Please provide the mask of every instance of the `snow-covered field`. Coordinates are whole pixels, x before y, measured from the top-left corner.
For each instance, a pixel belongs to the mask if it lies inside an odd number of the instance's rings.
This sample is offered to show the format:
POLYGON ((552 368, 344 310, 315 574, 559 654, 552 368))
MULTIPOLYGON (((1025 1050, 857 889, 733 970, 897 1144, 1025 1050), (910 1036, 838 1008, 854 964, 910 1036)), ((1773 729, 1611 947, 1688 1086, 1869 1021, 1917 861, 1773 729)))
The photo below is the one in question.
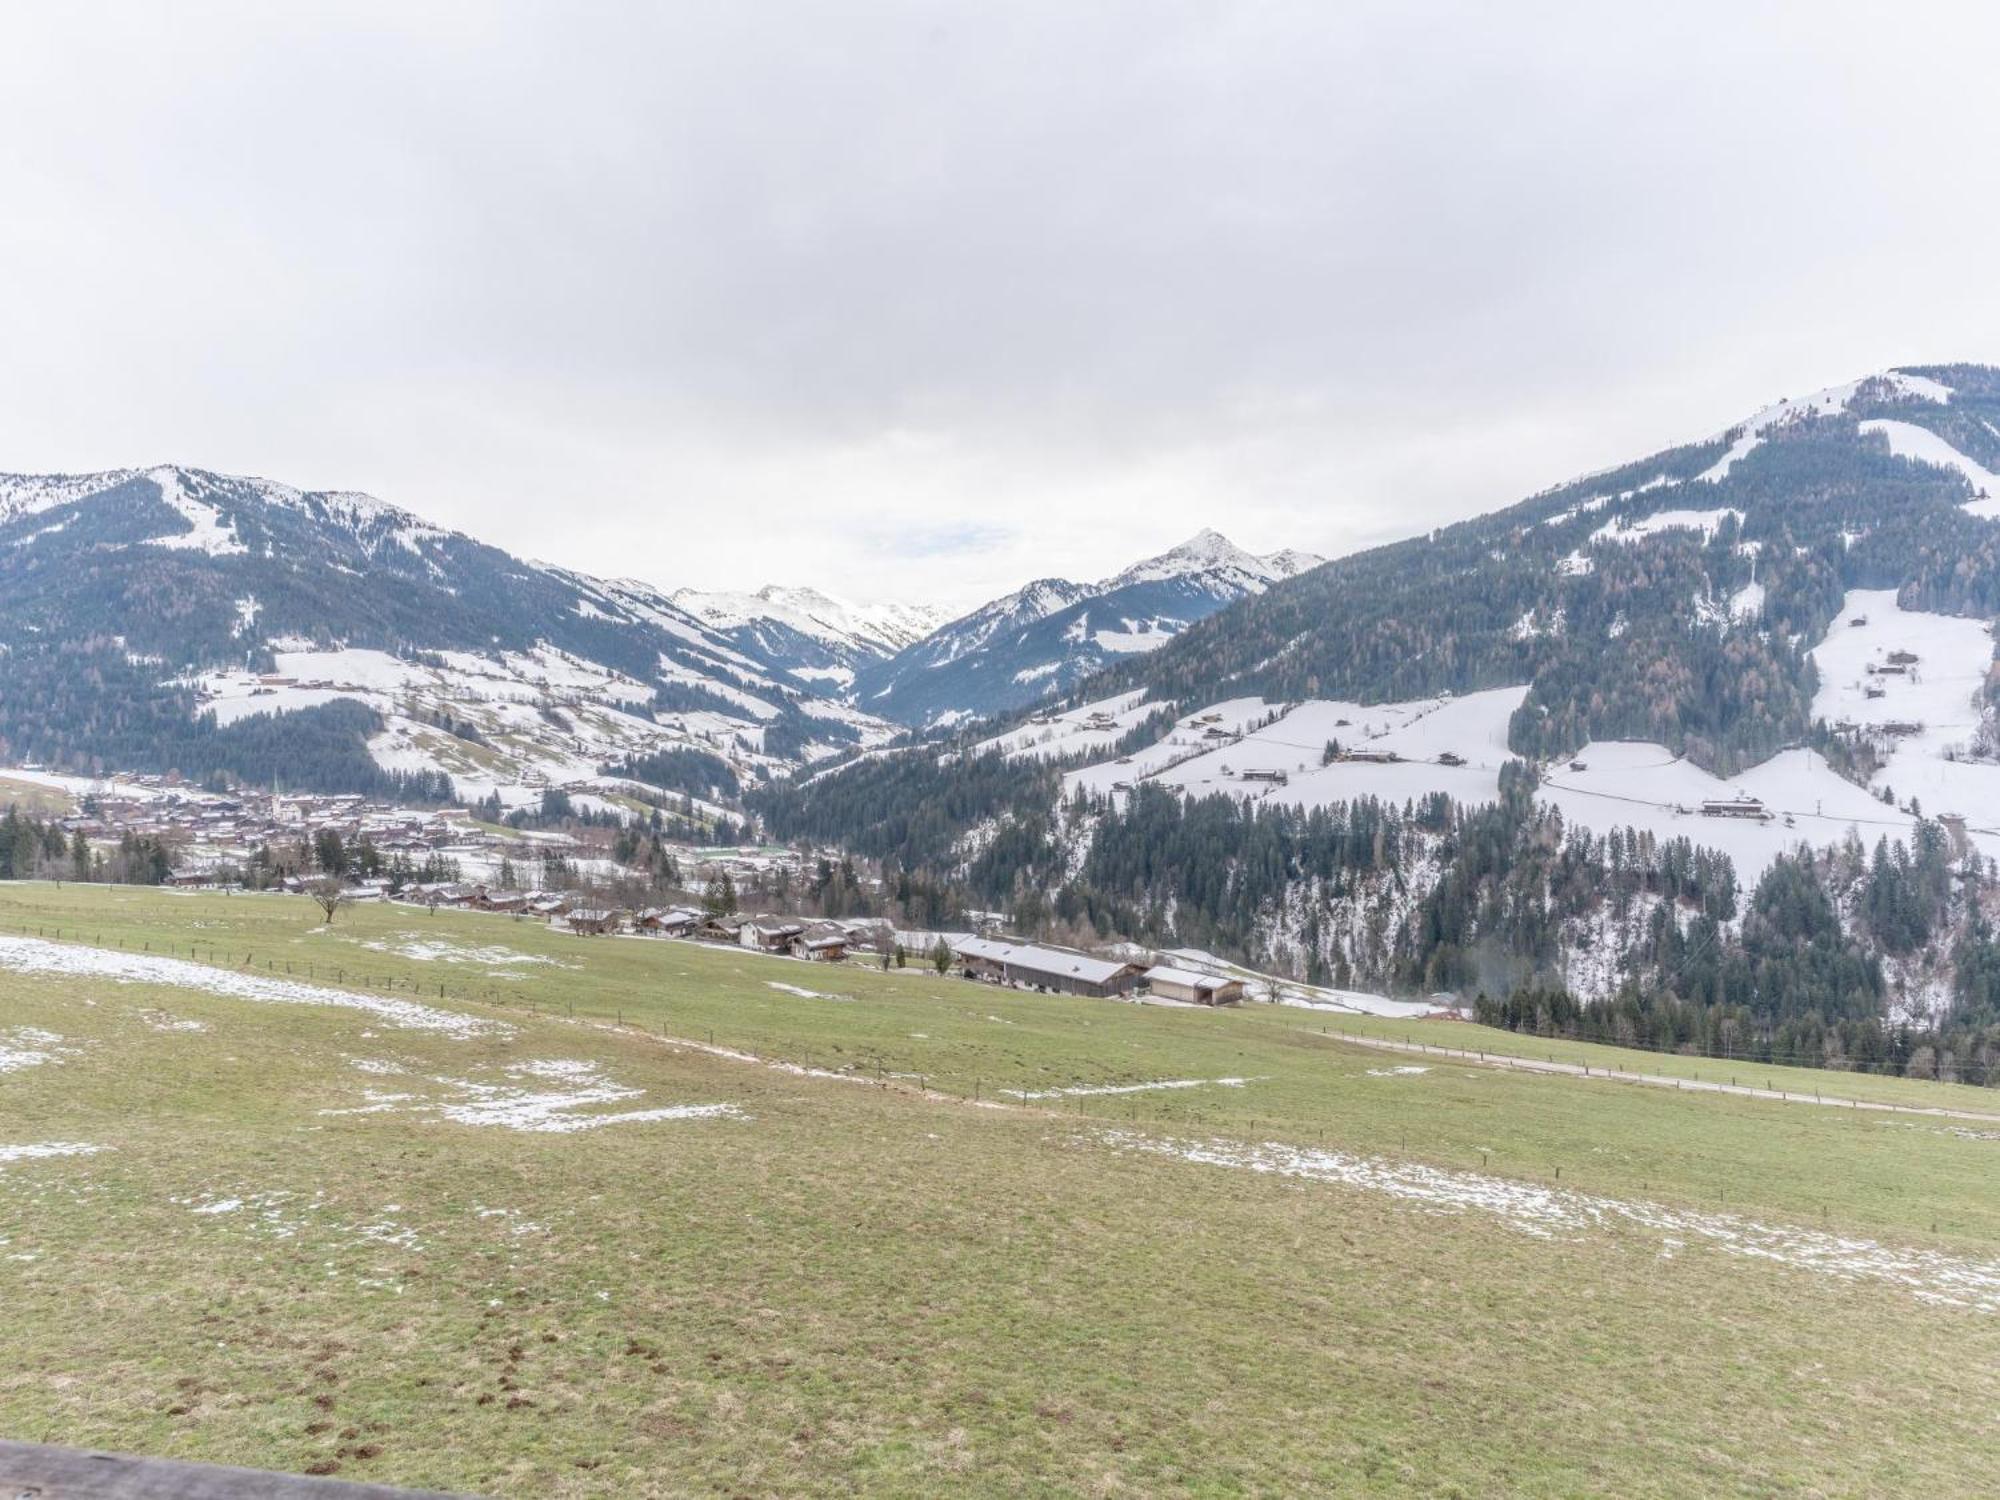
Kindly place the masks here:
POLYGON ((1145 692, 1137 691, 1058 713, 1045 723, 1030 722, 975 746, 974 754, 1000 750, 1013 757, 1055 758, 1082 751, 1105 751, 1159 707, 1145 702, 1145 692))
POLYGON ((1615 827, 1633 827, 1653 833, 1659 840, 1682 837, 1730 856, 1741 884, 1752 885, 1781 853, 1802 843, 1823 847, 1840 842, 1851 829, 1868 845, 1883 835, 1903 837, 1914 820, 1836 774, 1815 751, 1790 750, 1732 779, 1718 778, 1654 743, 1597 741, 1575 756, 1587 769, 1573 772, 1564 762, 1547 771, 1539 797, 1560 809, 1567 821, 1604 833, 1615 827), (1742 794, 1760 799, 1773 814, 1770 821, 1704 816, 1698 810, 1704 800, 1742 794))
MULTIPOLYGON (((1527 690, 1519 686, 1447 698, 1373 705, 1321 700, 1294 705, 1262 729, 1248 726, 1278 709, 1258 699, 1231 700, 1183 717, 1168 739, 1122 760, 1107 760, 1069 773, 1064 785, 1117 797, 1119 784, 1153 783, 1195 795, 1221 793, 1309 809, 1371 796, 1400 804, 1439 791, 1470 805, 1495 799, 1500 766, 1508 759, 1507 725, 1527 690), (1397 761, 1321 760, 1330 739, 1346 754, 1395 754, 1397 761), (1212 713, 1229 735, 1205 750, 1199 726, 1212 713)), ((1742 884, 1753 884, 1780 854, 1803 843, 1825 848, 1854 834, 1865 844, 1904 837, 1915 819, 1837 774, 1816 751, 1791 750, 1731 778, 1716 777, 1655 743, 1600 741, 1543 769, 1541 800, 1560 809, 1567 821, 1601 834, 1629 826, 1665 839, 1684 837, 1730 856, 1742 884), (1768 821, 1703 815, 1702 802, 1738 795, 1758 798, 1772 814, 1768 821)), ((1823 681, 1812 711, 1829 722, 1879 726, 1898 721, 1922 724, 1921 732, 1891 739, 1892 755, 1874 789, 1892 788, 1899 804, 1916 797, 1924 813, 1963 812, 1983 852, 2000 857, 2000 765, 1945 757, 1968 746, 1980 719, 1973 699, 1994 656, 1992 639, 1981 621, 1900 610, 1893 592, 1858 591, 1813 654, 1823 681), (1919 656, 1908 676, 1870 675, 1897 649, 1919 656)), ((1040 727, 1047 740, 1016 740, 1016 753, 1051 754, 1089 746, 1091 739, 1061 724, 1040 727)), ((1138 722, 1150 705, 1124 698, 1074 711, 1066 720, 1114 708, 1122 722, 1138 722)))
MULTIPOLYGON (((1118 782, 1134 783, 1164 774, 1169 768, 1213 755, 1224 745, 1233 745, 1257 723, 1282 710, 1282 706, 1253 696, 1213 704, 1178 719, 1166 736, 1126 757, 1079 769, 1064 776, 1066 794, 1080 785, 1094 792, 1110 794, 1118 782)), ((1159 705, 1149 704, 1132 714, 1135 723, 1159 705)))
POLYGON ((1182 718, 1168 740, 1135 754, 1128 763, 1112 762, 1075 770, 1066 779, 1066 791, 1080 785, 1096 792, 1112 793, 1115 783, 1147 781, 1198 795, 1222 792, 1309 807, 1369 796, 1400 802, 1441 790, 1467 803, 1492 800, 1497 794, 1499 766, 1508 758, 1505 726, 1527 691, 1524 687, 1402 703, 1370 705, 1318 699, 1284 710, 1275 723, 1251 731, 1248 726, 1281 708, 1256 698, 1230 700, 1182 718), (1321 766, 1328 740, 1337 741, 1344 752, 1397 755, 1399 762, 1343 761, 1321 766), (1284 773, 1287 784, 1243 779, 1246 772, 1284 773), (1231 735, 1203 749, 1210 726, 1231 735), (1447 753, 1467 762, 1457 767, 1437 763, 1447 753), (1212 714, 1222 715, 1217 725, 1202 723, 1212 714))
POLYGON ((1811 653, 1822 678, 1812 711, 1831 724, 1847 723, 1876 728, 1893 723, 1921 725, 1918 733, 1883 737, 1890 757, 1872 784, 1891 788, 1899 802, 1915 797, 1928 815, 1957 811, 1975 827, 1995 834, 1991 853, 2000 853, 2000 764, 1946 759, 1948 753, 1968 750, 1981 717, 1975 700, 1993 661, 1994 641, 1986 625, 1978 620, 1901 610, 1894 591, 1853 591, 1826 639, 1811 653), (1882 667, 1893 650, 1914 653, 1918 658, 1905 675, 1870 673, 1868 667, 1882 667), (1883 696, 1866 696, 1871 685, 1883 696))
MULTIPOLYGON (((312 649, 303 641, 277 641, 272 674, 223 669, 203 674, 194 683, 206 711, 224 726, 258 714, 289 712, 343 700, 362 702, 384 716, 386 727, 368 745, 373 759, 387 771, 442 771, 452 777, 459 796, 475 801, 495 792, 509 808, 533 803, 543 787, 620 783, 601 774, 602 766, 658 749, 689 748, 715 754, 755 779, 780 765, 762 752, 764 726, 783 712, 775 699, 705 676, 661 657, 660 674, 727 701, 739 712, 693 710, 652 717, 653 685, 544 644, 526 652, 478 653, 440 650, 417 662, 368 648, 312 649), (442 715, 471 726, 483 744, 450 733, 428 720, 442 715)), ((811 716, 856 727, 864 744, 881 743, 896 731, 868 714, 831 701, 803 700, 799 706, 811 716)))

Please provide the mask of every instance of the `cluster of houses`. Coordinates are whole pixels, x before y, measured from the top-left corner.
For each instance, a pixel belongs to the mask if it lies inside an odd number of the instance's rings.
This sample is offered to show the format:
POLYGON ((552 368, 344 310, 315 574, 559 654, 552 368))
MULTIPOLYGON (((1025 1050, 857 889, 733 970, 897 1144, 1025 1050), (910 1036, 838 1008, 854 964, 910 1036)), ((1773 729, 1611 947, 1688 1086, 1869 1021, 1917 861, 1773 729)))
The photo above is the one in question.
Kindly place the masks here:
MULTIPOLYGON (((511 842, 475 821, 465 808, 414 809, 353 794, 216 794, 189 787, 172 776, 132 775, 102 782, 84 795, 81 810, 56 820, 65 833, 80 833, 89 841, 115 842, 128 835, 156 839, 180 851, 176 884, 213 884, 221 871, 240 865, 258 848, 295 844, 331 830, 349 845, 365 838, 386 857, 404 856, 417 865, 436 854, 474 864, 495 860, 511 842)), ((536 833, 533 855, 575 853, 576 842, 560 834, 536 833)))
POLYGON ((404 896, 431 904, 543 917, 581 936, 622 935, 688 939, 814 962, 838 962, 856 954, 885 955, 901 944, 918 948, 926 960, 939 940, 950 950, 950 969, 964 978, 1013 988, 1104 998, 1140 995, 1188 1004, 1219 1005, 1240 1002, 1246 993, 1243 981, 1174 965, 1149 963, 994 937, 959 934, 900 934, 882 918, 831 919, 777 915, 716 914, 689 907, 664 907, 625 911, 579 905, 562 896, 488 890, 479 886, 446 890, 411 889, 404 896))

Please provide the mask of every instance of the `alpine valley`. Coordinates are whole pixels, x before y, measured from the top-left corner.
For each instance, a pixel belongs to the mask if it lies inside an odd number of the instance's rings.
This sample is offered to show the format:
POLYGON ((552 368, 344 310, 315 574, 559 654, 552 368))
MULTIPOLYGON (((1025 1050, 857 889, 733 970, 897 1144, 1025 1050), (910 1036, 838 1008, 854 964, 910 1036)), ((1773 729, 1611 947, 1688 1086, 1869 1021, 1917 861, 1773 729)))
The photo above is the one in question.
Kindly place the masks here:
POLYGON ((995 913, 1018 933, 1090 946, 1124 940, 1285 977, 1324 1004, 1449 990, 1492 1023, 1645 1045, 1988 1080, 2000 1077, 1999 765, 1993 623, 2000 610, 2000 369, 1951 364, 1895 369, 1767 407, 1718 434, 1553 488, 1497 512, 1330 563, 1296 552, 1254 557, 1212 531, 1095 584, 1045 578, 954 620, 915 605, 853 606, 806 588, 728 594, 607 581, 523 560, 374 500, 178 468, 0 480, 0 749, 72 774, 173 770, 214 785, 310 787, 521 808, 636 820, 671 795, 682 809, 844 861, 764 898, 938 930, 995 913))
POLYGON ((1930 365, 1891 371, 1769 406, 1719 434, 1556 487, 1507 509, 1280 580, 1077 685, 1063 711, 1022 713, 959 735, 951 750, 868 755, 759 795, 772 834, 836 841, 898 869, 930 871, 1027 930, 1083 942, 1120 937, 1202 953, 1322 986, 1326 1004, 1351 988, 1417 995, 1448 989, 1493 1023, 1657 1047, 2000 1079, 2000 951, 1991 934, 2000 828, 1993 623, 2000 593, 2000 370, 1930 365))

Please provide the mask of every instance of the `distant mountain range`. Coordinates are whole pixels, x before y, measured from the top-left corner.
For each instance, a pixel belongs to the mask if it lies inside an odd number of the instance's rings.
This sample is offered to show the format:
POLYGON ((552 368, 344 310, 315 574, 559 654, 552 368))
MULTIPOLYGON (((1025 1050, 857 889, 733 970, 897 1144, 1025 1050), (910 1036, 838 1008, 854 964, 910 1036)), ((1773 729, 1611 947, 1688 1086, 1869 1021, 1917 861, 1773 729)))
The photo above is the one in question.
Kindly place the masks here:
POLYGON ((909 725, 939 725, 983 717, 1067 693, 1075 683, 1114 660, 1156 650, 1196 621, 1320 564, 1324 560, 1295 550, 1256 557, 1209 529, 1182 544, 1094 584, 1044 578, 944 625, 892 655, 861 666, 854 684, 854 703, 865 711, 909 725))
POLYGON ((768 587, 750 595, 656 588, 526 561, 362 493, 318 491, 175 465, 83 475, 0 475, 0 651, 8 681, 0 700, 0 755, 83 770, 145 769, 350 790, 448 776, 454 794, 531 801, 541 788, 632 781, 631 762, 673 767, 672 789, 713 793, 924 722, 977 716, 1055 693, 1119 653, 1153 648, 1189 623, 1314 561, 1291 553, 1256 559, 1211 533, 1095 585, 1044 580, 955 622, 922 605, 851 605, 811 589, 768 587), (690 785, 689 755, 715 759, 690 785))
POLYGON ((918 642, 947 621, 949 612, 933 606, 896 603, 857 606, 812 589, 771 585, 750 594, 679 589, 671 596, 673 603, 751 656, 796 676, 843 691, 852 686, 859 666, 890 656, 918 642))
POLYGON ((8 675, 0 715, 5 754, 74 769, 166 769, 336 790, 374 790, 399 778, 451 776, 458 794, 528 800, 542 787, 590 780, 611 764, 677 751, 715 759, 703 787, 761 775, 894 730, 746 650, 654 589, 525 561, 363 494, 322 492, 173 465, 77 476, 0 476, 0 655, 8 675))

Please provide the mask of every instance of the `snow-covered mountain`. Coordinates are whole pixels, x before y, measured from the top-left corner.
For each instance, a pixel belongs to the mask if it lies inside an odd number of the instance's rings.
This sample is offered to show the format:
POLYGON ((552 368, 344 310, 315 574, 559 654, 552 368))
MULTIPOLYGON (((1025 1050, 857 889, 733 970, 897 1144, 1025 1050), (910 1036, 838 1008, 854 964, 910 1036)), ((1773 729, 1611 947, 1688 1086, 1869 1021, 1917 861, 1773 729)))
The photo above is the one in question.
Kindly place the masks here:
POLYGON ((610 765, 649 760, 683 791, 748 780, 846 745, 883 738, 890 728, 742 648, 658 590, 525 561, 376 499, 174 466, 73 476, 0 476, 0 654, 8 678, 0 703, 0 752, 81 770, 149 769, 366 790, 397 777, 451 778, 457 796, 539 797, 539 788, 601 780, 610 765))
POLYGON ((674 604, 756 659, 805 679, 847 689, 861 665, 888 657, 919 641, 948 620, 948 612, 933 606, 897 602, 860 604, 834 598, 815 589, 769 585, 753 593, 712 592, 682 587, 671 596, 674 604))
POLYGON ((947 624, 888 659, 862 667, 854 682, 854 702, 868 712, 909 724, 949 723, 1005 711, 1065 691, 1079 679, 1118 657, 1153 651, 1198 619, 1318 565, 1323 560, 1294 550, 1257 557, 1212 530, 1204 530, 1183 544, 1093 584, 1043 578, 947 624))

